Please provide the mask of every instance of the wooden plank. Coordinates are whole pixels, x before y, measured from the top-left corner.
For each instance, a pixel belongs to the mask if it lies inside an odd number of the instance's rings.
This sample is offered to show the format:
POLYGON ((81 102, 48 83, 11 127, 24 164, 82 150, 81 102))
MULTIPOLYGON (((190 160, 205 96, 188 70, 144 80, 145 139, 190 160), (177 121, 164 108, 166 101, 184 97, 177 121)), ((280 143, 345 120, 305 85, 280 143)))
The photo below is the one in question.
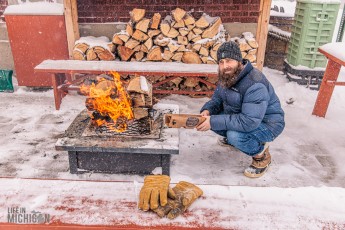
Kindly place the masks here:
POLYGON ((77 2, 76 0, 64 0, 64 9, 66 29, 68 45, 69 55, 70 59, 72 59, 72 54, 74 45, 76 40, 80 38, 78 22, 77 2))
POLYGON ((257 52, 257 69, 262 70, 264 63, 265 52, 267 40, 268 31, 268 27, 270 15, 271 0, 261 0, 260 3, 260 12, 257 25, 256 39, 258 43, 259 46, 257 52))
POLYGON ((329 53, 321 48, 318 48, 318 51, 324 55, 329 59, 330 59, 339 64, 343 66, 345 66, 345 61, 342 60, 329 53))

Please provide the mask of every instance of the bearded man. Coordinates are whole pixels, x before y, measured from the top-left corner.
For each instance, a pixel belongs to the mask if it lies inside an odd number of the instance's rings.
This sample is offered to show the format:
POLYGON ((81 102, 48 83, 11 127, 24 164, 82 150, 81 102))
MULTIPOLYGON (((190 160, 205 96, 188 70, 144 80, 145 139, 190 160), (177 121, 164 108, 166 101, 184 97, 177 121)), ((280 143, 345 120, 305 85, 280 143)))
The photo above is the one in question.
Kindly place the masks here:
POLYGON ((243 59, 238 45, 233 41, 223 43, 217 51, 218 67, 218 85, 211 99, 200 109, 200 113, 207 119, 197 127, 197 131, 204 131, 211 130, 220 135, 218 142, 219 144, 236 148, 247 155, 252 157, 252 164, 244 170, 244 175, 251 178, 256 178, 262 176, 267 170, 271 162, 271 157, 268 142, 272 142, 277 136, 281 134, 285 126, 284 115, 280 102, 272 86, 262 72, 252 66, 249 60, 243 59))

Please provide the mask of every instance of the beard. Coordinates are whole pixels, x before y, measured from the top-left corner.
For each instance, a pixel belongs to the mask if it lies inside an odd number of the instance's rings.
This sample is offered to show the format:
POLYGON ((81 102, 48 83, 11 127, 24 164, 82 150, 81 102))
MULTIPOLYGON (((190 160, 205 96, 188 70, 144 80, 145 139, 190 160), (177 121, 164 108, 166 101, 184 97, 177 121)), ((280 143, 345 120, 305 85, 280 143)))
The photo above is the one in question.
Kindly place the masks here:
POLYGON ((221 71, 218 66, 218 75, 219 83, 222 87, 226 88, 230 88, 234 85, 235 85, 238 79, 238 76, 241 71, 241 66, 239 62, 239 65, 235 68, 230 68, 224 69, 221 71))

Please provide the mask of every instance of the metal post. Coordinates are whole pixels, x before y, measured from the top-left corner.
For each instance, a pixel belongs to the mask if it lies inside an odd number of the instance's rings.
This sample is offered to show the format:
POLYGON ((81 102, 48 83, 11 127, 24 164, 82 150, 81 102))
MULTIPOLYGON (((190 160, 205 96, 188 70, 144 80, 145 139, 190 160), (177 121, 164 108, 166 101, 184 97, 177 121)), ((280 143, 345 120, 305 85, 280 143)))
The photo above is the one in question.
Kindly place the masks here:
POLYGON ((345 26, 345 5, 343 6, 343 10, 342 14, 339 28, 337 36, 336 42, 341 42, 343 39, 344 30, 345 26))

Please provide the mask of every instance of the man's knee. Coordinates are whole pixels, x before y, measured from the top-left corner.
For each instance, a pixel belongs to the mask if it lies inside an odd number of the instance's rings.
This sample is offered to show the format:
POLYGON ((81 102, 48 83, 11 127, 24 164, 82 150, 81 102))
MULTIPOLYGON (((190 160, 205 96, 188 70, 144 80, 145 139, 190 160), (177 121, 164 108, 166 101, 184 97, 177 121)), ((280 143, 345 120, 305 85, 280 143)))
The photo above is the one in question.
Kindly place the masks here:
POLYGON ((228 143, 236 147, 237 146, 239 145, 241 137, 240 139, 240 136, 242 134, 236 131, 232 131, 230 130, 226 132, 228 143))

